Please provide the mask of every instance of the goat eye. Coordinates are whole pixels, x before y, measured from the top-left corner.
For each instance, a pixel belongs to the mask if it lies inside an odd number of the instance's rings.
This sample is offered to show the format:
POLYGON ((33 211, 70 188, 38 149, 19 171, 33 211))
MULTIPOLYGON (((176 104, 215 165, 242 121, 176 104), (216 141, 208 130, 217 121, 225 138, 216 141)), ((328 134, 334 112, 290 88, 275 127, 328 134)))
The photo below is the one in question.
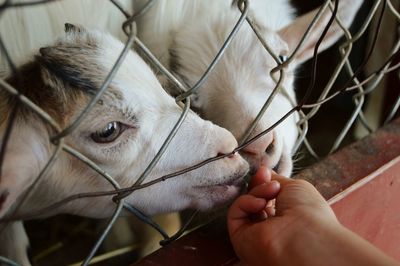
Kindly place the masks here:
POLYGON ((282 63, 288 60, 288 56, 286 55, 279 55, 279 59, 281 62, 282 63))
POLYGON ((118 138, 125 129, 125 127, 122 123, 114 121, 107 124, 106 127, 101 130, 95 132, 90 135, 90 136, 94 142, 99 143, 108 143, 112 142, 118 138))

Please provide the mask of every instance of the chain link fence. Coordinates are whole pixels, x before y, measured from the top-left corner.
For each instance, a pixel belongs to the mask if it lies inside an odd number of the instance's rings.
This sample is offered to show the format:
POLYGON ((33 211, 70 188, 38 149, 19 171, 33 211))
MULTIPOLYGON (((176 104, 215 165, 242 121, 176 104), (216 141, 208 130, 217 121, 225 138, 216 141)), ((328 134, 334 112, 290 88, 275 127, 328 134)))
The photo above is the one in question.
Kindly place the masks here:
MULTIPOLYGON (((156 0, 151 0, 139 10, 132 13, 124 9, 117 0, 109 0, 126 18, 122 26, 127 38, 124 48, 99 90, 77 118, 65 128, 61 128, 55 119, 15 88, 9 85, 4 79, 0 79, 0 89, 5 91, 18 100, 6 124, 3 134, 0 155, 1 163, 4 159, 7 141, 11 135, 17 106, 24 105, 37 115, 58 133, 48 140, 55 148, 52 156, 13 211, 15 214, 51 166, 61 152, 65 152, 79 159, 108 181, 115 190, 90 193, 83 193, 72 195, 24 218, 33 218, 40 214, 48 212, 69 202, 87 197, 100 197, 113 195, 115 210, 108 223, 82 264, 87 266, 92 259, 123 209, 127 210, 144 222, 154 227, 164 238, 162 245, 174 240, 185 232, 192 219, 188 220, 174 236, 168 236, 162 228, 141 212, 125 202, 124 198, 136 191, 192 171, 212 162, 225 158, 243 149, 272 130, 290 116, 297 112, 299 119, 298 126, 299 135, 295 147, 296 151, 303 147, 303 151, 316 158, 321 157, 310 142, 307 134, 309 122, 319 111, 322 106, 341 95, 352 98, 354 108, 331 147, 329 153, 336 151, 341 145, 346 136, 353 133, 354 124, 372 131, 364 111, 366 97, 374 91, 389 73, 399 76, 400 62, 394 60, 399 57, 400 39, 396 38, 391 50, 387 52, 382 64, 371 71, 365 70, 379 43, 379 33, 384 32, 382 28, 382 19, 386 16, 392 16, 398 30, 400 20, 399 6, 398 1, 382 0, 375 0, 361 26, 353 36, 346 27, 342 28, 345 39, 340 45, 340 59, 327 85, 320 91, 315 92, 315 79, 323 68, 318 65, 318 47, 315 47, 310 73, 311 81, 297 104, 293 102, 293 108, 268 129, 250 138, 252 132, 260 119, 268 112, 268 108, 274 96, 283 92, 281 79, 276 79, 276 72, 282 77, 285 66, 291 64, 297 49, 283 63, 273 51, 248 15, 250 0, 237 1, 238 8, 242 14, 220 50, 203 75, 193 87, 189 88, 171 73, 166 67, 161 64, 136 35, 136 20, 150 9, 156 0), (133 47, 148 60, 154 69, 166 77, 173 85, 176 102, 182 109, 181 116, 153 159, 145 170, 130 187, 120 187, 113 177, 90 159, 65 143, 64 138, 74 131, 105 93, 128 52, 133 47), (201 89, 204 82, 222 57, 239 30, 245 22, 249 24, 265 49, 276 61, 276 66, 270 74, 276 82, 276 87, 252 125, 248 129, 240 146, 230 153, 211 158, 195 165, 188 165, 187 168, 174 173, 168 173, 154 180, 146 182, 146 178, 159 161, 183 123, 190 109, 191 95, 201 89), (368 32, 371 32, 371 42, 362 63, 354 70, 349 59, 353 44, 368 32), (347 73, 348 79, 341 88, 334 88, 334 83, 341 72, 347 73), (310 102, 310 93, 317 93, 317 101, 310 102)), ((36 5, 46 5, 53 0, 16 2, 5 0, 0 6, 0 24, 2 15, 10 9, 19 8, 29 8, 36 5)), ((0 40, 1 55, 7 62, 14 75, 18 75, 19 71, 7 51, 2 39, 13 33, 2 32, 0 40)), ((339 2, 324 1, 320 11, 330 9, 334 12, 326 27, 327 30, 334 21, 339 2)), ((398 97, 384 120, 385 124, 394 118, 400 106, 400 97, 398 97)), ((13 219, 13 214, 1 219, 2 231, 13 219)), ((5 257, 0 257, 0 262, 9 265, 18 265, 5 257)), ((320 41, 325 37, 326 31, 320 37, 320 41)), ((308 27, 312 28, 318 18, 308 27)), ((306 34, 298 46, 307 38, 306 34)), ((389 34, 399 34, 395 32, 389 34)))

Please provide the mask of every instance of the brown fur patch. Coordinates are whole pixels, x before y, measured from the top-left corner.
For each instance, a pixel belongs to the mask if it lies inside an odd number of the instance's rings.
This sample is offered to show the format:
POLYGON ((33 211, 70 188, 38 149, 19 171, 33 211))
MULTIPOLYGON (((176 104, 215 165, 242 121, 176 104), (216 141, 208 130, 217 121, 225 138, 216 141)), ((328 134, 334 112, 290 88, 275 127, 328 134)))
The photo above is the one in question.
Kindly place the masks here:
MULTIPOLYGON (((82 91, 70 89, 67 90, 60 82, 53 81, 52 87, 43 80, 42 70, 36 61, 25 65, 20 68, 20 73, 19 78, 15 75, 10 77, 5 81, 8 83, 33 102, 40 107, 56 120, 62 127, 65 124, 72 112, 76 102, 81 102, 83 96, 87 102, 87 98, 82 91)), ((14 105, 19 103, 18 102, 17 98, 5 92, 6 93, 2 93, 2 101, 5 105, 2 104, 2 110, 12 110, 14 105)), ((28 118, 28 114, 33 113, 30 109, 22 104, 19 104, 17 112, 23 116, 18 118, 28 118)))
POLYGON ((3 205, 5 202, 9 194, 10 193, 6 190, 0 193, 0 210, 2 209, 3 205))
MULTIPOLYGON (((83 109, 91 98, 95 95, 106 78, 108 70, 99 64, 99 59, 102 55, 96 35, 83 30, 76 31, 71 29, 67 32, 68 38, 61 39, 53 45, 40 49, 40 54, 36 55, 33 61, 24 65, 19 68, 19 74, 11 76, 5 80, 8 83, 54 118, 59 124, 63 128, 69 124, 73 114, 83 109)), ((0 118, 1 126, 7 119, 10 112, 18 102, 17 98, 0 89, 0 111, 2 111, 0 118)), ((117 90, 112 88, 112 83, 102 100, 108 98, 114 101, 121 101, 123 97, 121 93, 117 90)), ((19 118, 28 119, 28 114, 32 114, 32 110, 20 103, 18 110, 19 118)))

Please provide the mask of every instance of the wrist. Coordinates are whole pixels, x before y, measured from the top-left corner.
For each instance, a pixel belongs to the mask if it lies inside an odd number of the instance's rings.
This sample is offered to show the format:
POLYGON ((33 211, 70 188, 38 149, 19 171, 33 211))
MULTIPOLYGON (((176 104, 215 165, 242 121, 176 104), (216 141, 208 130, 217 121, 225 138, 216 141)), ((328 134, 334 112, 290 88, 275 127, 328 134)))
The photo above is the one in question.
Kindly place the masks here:
POLYGON ((324 222, 310 225, 302 231, 298 231, 294 236, 291 243, 287 243, 286 250, 286 256, 289 260, 279 265, 305 265, 309 266, 318 265, 339 265, 343 266, 362 265, 366 266, 371 265, 399 265, 394 260, 386 255, 381 251, 365 240, 336 221, 329 223, 324 222))
POLYGON ((268 256, 271 258, 274 265, 305 265, 309 266, 318 265, 324 265, 331 264, 330 260, 332 260, 332 265, 337 265, 331 256, 334 252, 335 254, 339 244, 337 240, 345 232, 345 228, 340 223, 335 220, 329 219, 325 221, 312 219, 307 219, 303 217, 297 220, 303 225, 289 225, 285 233, 276 238, 274 242, 269 243, 268 252, 268 256), (307 220, 307 224, 303 222, 307 220))

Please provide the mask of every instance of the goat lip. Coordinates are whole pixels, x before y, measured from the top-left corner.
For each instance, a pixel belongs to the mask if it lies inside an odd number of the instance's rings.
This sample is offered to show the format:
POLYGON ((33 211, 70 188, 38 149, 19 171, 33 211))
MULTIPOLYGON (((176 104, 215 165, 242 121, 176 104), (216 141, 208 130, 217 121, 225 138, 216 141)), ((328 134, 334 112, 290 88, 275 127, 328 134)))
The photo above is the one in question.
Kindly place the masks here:
POLYGON ((241 187, 245 185, 246 183, 246 182, 244 178, 245 175, 238 175, 240 176, 231 180, 220 183, 213 184, 207 185, 196 186, 196 188, 205 188, 222 187, 227 187, 225 188, 232 187, 241 187))

